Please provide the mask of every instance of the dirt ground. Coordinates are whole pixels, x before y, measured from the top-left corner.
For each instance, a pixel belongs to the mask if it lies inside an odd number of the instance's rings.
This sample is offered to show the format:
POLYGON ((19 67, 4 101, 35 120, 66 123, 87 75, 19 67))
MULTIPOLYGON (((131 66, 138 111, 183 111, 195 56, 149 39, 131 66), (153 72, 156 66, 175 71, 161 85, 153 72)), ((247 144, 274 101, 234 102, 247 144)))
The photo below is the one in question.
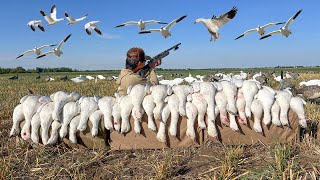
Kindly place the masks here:
POLYGON ((197 148, 192 147, 171 149, 149 150, 116 151, 109 149, 99 150, 77 149, 71 149, 62 144, 52 147, 37 146, 14 138, 9 138, 9 131, 12 123, 8 120, 1 120, 0 133, 1 142, 0 151, 0 179, 14 179, 18 178, 27 179, 78 179, 297 179, 301 178, 312 179, 318 179, 320 176, 320 149, 319 142, 311 138, 306 138, 302 143, 296 144, 285 144, 275 143, 269 146, 260 143, 248 146, 225 146, 219 143, 208 142, 197 148))

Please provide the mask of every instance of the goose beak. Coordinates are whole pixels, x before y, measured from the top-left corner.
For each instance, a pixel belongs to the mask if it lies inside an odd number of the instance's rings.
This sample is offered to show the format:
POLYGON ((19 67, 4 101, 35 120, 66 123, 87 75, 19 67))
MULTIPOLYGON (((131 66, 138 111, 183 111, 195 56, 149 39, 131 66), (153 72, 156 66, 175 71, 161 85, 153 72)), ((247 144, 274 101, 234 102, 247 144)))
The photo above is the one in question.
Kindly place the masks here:
POLYGON ((196 21, 193 23, 196 24, 198 22, 196 21))

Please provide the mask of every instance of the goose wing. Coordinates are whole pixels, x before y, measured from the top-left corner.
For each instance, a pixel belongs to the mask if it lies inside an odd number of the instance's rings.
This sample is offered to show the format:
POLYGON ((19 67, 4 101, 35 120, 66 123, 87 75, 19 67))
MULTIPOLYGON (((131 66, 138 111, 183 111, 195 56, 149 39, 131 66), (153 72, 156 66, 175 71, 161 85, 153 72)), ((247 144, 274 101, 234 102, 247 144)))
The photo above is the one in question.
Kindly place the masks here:
POLYGON ((70 16, 67 12, 65 12, 65 16, 68 20, 70 22, 75 22, 76 20, 70 16))
POLYGON ((263 26, 260 27, 263 28, 264 28, 277 25, 284 24, 287 22, 277 22, 275 23, 269 23, 263 26))
POLYGON ((238 10, 237 7, 233 7, 230 11, 218 17, 217 17, 213 15, 212 18, 211 18, 214 23, 220 28, 227 23, 232 19, 234 18, 237 13, 238 10))
POLYGON ((51 8, 51 15, 50 16, 54 19, 56 19, 56 15, 57 11, 56 9, 56 5, 54 4, 51 8))
POLYGON ((148 29, 150 30, 140 31, 139 34, 143 34, 156 32, 160 32, 160 29, 148 29))
POLYGON ((139 23, 134 21, 130 21, 125 23, 124 23, 114 27, 116 28, 121 27, 129 25, 135 25, 139 23))
POLYGON ((285 27, 286 28, 288 28, 291 24, 298 16, 302 11, 303 10, 300 10, 286 22, 285 27))
POLYGON ((43 16, 48 23, 50 23, 54 22, 54 20, 51 16, 47 15, 44 11, 40 10, 41 15, 43 16))
POLYGON ((54 51, 49 51, 41 55, 36 58, 37 59, 41 58, 49 54, 54 54, 54 51))
POLYGON ((28 50, 24 52, 15 59, 17 59, 21 57, 25 54, 33 52, 35 50, 31 49, 33 50, 28 50))
POLYGON ((147 20, 149 21, 144 21, 145 24, 169 24, 164 22, 153 20, 147 20))
POLYGON ((75 20, 77 21, 81 21, 87 18, 88 14, 87 14, 82 17, 75 20))
POLYGON ((252 29, 245 31, 245 32, 235 39, 236 40, 244 36, 245 35, 246 35, 250 33, 255 32, 258 30, 256 29, 252 29))
POLYGON ((275 34, 277 34, 281 33, 281 30, 278 30, 271 32, 268 34, 260 38, 260 40, 267 38, 275 34))
POLYGON ((69 39, 72 34, 69 34, 66 38, 61 41, 58 46, 57 49, 60 49, 65 42, 69 39))
POLYGON ((38 48, 39 49, 41 49, 47 47, 57 46, 59 44, 51 44, 47 45, 43 45, 38 48))
POLYGON ((177 19, 176 19, 169 23, 166 27, 166 29, 170 29, 172 27, 177 23, 184 19, 186 16, 187 15, 185 15, 181 17, 177 19))

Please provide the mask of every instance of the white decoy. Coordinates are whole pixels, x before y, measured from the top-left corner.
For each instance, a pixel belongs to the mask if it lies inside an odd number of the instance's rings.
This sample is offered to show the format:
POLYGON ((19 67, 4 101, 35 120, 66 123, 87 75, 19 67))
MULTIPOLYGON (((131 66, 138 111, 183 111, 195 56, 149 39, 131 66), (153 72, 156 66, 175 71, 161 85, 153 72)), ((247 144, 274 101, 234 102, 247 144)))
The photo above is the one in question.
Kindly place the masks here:
POLYGON ((61 49, 62 45, 70 38, 71 34, 70 33, 67 37, 60 42, 57 48, 55 48, 51 51, 45 53, 37 57, 37 59, 41 58, 49 54, 53 54, 59 57, 62 56, 60 55, 64 53, 61 51, 61 49))
POLYGON ((141 29, 139 30, 143 30, 145 29, 147 24, 169 24, 164 22, 154 20, 150 20, 146 21, 138 20, 140 21, 130 21, 119 25, 114 28, 116 28, 125 26, 130 25, 139 25, 137 26, 141 29))
POLYGON ((96 78, 92 76, 87 76, 85 77, 89 80, 92 80, 96 78))
POLYGON ((76 19, 72 18, 66 11, 65 14, 65 15, 67 19, 67 20, 70 22, 66 24, 68 25, 73 24, 75 24, 85 19, 87 19, 85 18, 89 15, 87 14, 80 18, 76 19))
POLYGON ((93 21, 86 23, 84 26, 84 27, 88 35, 91 35, 92 34, 90 30, 91 29, 95 30, 99 35, 102 35, 102 32, 101 32, 96 24, 97 23, 100 21, 93 21))
POLYGON ((101 75, 100 75, 95 76, 99 79, 107 79, 105 77, 101 75))
POLYGON ((260 40, 267 38, 275 34, 282 34, 282 35, 287 37, 291 34, 293 33, 289 30, 289 27, 292 23, 298 16, 302 11, 303 10, 299 10, 298 12, 287 21, 285 25, 278 30, 271 32, 268 34, 260 38, 260 40))
POLYGON ((48 45, 45 45, 38 47, 33 48, 35 49, 28 50, 24 52, 15 59, 17 59, 23 56, 25 56, 23 55, 29 53, 33 52, 37 54, 35 55, 40 55, 41 53, 41 49, 47 47, 57 46, 57 44, 52 44, 48 45))
POLYGON ((43 21, 39 20, 34 20, 27 23, 27 24, 34 32, 35 30, 35 26, 37 26, 40 30, 44 32, 45 30, 41 23, 43 21))
POLYGON ((51 9, 51 13, 50 16, 45 13, 44 11, 40 10, 41 15, 43 16, 48 23, 47 26, 53 25, 57 23, 58 22, 65 20, 66 19, 62 18, 57 19, 56 16, 57 11, 56 9, 56 5, 54 4, 51 9))
POLYGON ((232 19, 234 18, 237 13, 238 9, 235 7, 233 7, 230 11, 224 14, 217 17, 213 15, 211 19, 207 19, 201 18, 196 19, 195 23, 194 24, 201 22, 206 26, 210 34, 210 42, 212 42, 212 36, 214 36, 214 41, 215 41, 220 38, 220 34, 218 32, 219 29, 226 24, 232 19))
POLYGON ((261 35, 264 35, 265 33, 265 28, 272 26, 283 24, 285 24, 285 22, 277 22, 275 23, 269 23, 265 25, 261 26, 256 27, 258 28, 250 29, 248 30, 235 39, 236 40, 244 36, 245 35, 249 34, 253 32, 257 32, 261 35))
POLYGON ((75 78, 69 79, 72 81, 76 83, 79 83, 87 80, 89 79, 85 76, 79 75, 81 76, 75 78))
POLYGON ((171 36, 170 29, 171 28, 177 23, 184 19, 186 16, 186 15, 181 17, 177 19, 176 19, 171 22, 166 26, 164 27, 159 28, 161 29, 151 29, 144 31, 139 32, 139 34, 143 34, 155 32, 160 32, 162 35, 163 36, 166 38, 170 36, 171 36))

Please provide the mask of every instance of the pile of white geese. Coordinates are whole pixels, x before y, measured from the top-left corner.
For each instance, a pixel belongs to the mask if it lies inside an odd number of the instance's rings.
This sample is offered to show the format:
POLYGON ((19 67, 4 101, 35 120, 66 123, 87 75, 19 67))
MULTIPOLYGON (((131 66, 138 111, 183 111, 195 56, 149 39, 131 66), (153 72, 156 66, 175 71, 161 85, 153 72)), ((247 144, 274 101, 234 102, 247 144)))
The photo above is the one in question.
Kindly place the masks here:
POLYGON ((198 128, 207 129, 209 136, 216 137, 217 135, 216 119, 219 114, 221 123, 235 131, 239 130, 238 123, 246 125, 248 120, 253 120, 253 129, 258 133, 262 133, 262 123, 266 125, 283 126, 289 126, 288 115, 289 108, 295 112, 298 116, 300 126, 307 127, 304 109, 305 101, 299 97, 293 97, 292 93, 287 89, 280 91, 276 91, 269 87, 263 86, 256 81, 252 80, 241 80, 232 78, 230 81, 225 80, 217 82, 195 82, 189 85, 177 85, 173 86, 165 85, 157 85, 153 86, 143 85, 137 85, 128 88, 127 95, 119 97, 116 92, 115 97, 110 96, 100 97, 85 97, 76 92, 71 93, 60 91, 53 93, 50 97, 33 94, 26 95, 20 100, 20 104, 15 107, 13 114, 13 125, 9 136, 18 136, 20 133, 24 140, 31 140, 35 143, 39 143, 39 137, 44 145, 52 145, 58 142, 58 138, 64 138, 69 134, 69 140, 73 143, 77 143, 76 132, 88 129, 88 120, 93 124, 90 130, 94 138, 97 135, 99 130, 105 127, 99 127, 102 120, 106 129, 117 131, 122 134, 127 134, 132 128, 135 133, 140 134, 143 114, 146 113, 147 119, 148 129, 157 133, 157 139, 161 142, 166 143, 166 133, 172 136, 177 136, 179 115, 187 118, 187 128, 186 135, 195 141, 195 129, 194 124, 197 120, 198 128), (19 123, 25 119, 25 123, 20 132, 19 123), (134 127, 130 127, 129 121, 132 115, 134 127), (166 126, 167 121, 169 117, 171 118, 170 125, 166 126), (159 126, 156 126, 155 120, 160 122, 159 126), (41 137, 38 133, 41 127, 41 137))

